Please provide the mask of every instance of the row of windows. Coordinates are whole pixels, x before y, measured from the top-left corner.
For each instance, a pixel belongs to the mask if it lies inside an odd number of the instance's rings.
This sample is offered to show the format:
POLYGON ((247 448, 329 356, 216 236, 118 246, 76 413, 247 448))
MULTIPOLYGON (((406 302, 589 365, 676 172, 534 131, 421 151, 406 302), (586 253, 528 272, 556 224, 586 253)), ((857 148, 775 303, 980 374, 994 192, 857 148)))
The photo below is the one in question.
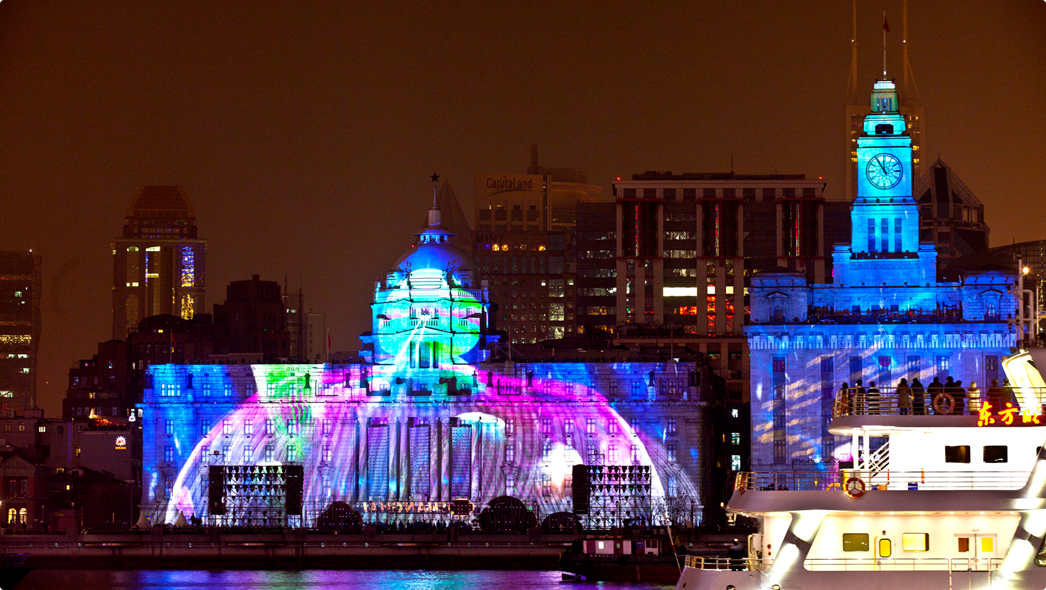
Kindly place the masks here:
MULTIPOLYGON (((842 548, 844 552, 861 552, 868 551, 870 547, 870 535, 866 533, 842 533, 842 548)), ((909 552, 929 552, 929 533, 902 533, 902 550, 909 552)), ((892 553, 892 544, 890 538, 882 537, 879 541, 879 557, 890 557, 892 553)))
MULTIPOLYGON (((959 445, 955 446, 945 446, 945 463, 958 463, 969 464, 971 461, 971 447, 968 445, 959 445)), ((983 447, 982 457, 983 463, 1008 463, 1008 447, 1003 445, 987 445, 983 447)), ((1038 448, 1035 453, 1038 454, 1038 448)))

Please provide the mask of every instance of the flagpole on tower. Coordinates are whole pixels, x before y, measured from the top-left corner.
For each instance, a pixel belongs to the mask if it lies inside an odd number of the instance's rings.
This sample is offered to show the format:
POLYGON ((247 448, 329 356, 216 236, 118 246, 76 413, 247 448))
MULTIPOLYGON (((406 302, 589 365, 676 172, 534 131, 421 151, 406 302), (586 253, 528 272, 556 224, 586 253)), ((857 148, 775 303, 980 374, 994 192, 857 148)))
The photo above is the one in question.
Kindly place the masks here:
POLYGON ((883 76, 885 81, 887 76, 886 55, 886 33, 889 32, 889 28, 886 17, 886 11, 884 8, 883 13, 883 76))

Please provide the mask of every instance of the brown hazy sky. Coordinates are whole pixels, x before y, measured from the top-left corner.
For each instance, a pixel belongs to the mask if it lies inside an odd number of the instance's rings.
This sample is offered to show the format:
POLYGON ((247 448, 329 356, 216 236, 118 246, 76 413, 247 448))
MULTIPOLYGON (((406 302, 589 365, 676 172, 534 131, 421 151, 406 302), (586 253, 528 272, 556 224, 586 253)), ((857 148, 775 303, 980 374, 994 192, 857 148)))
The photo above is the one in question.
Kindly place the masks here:
MULTIPOLYGON (((39 399, 52 416, 59 410, 69 367, 110 336, 111 240, 120 233, 125 210, 141 184, 179 184, 195 206, 201 238, 208 240, 207 307, 223 300, 226 283, 255 274, 304 287, 308 307, 327 313, 335 349, 356 349, 358 333, 367 328, 373 281, 409 246, 431 197, 429 175, 437 170, 470 208, 474 173, 526 171, 531 143, 540 144, 542 164, 588 168, 591 181, 608 188, 612 178, 646 170, 723 171, 733 162, 737 173, 802 173, 827 180, 829 197, 839 199, 844 160, 843 109, 850 59, 851 2, 452 2, 146 2, 136 1, 70 2, 0 1, 0 249, 33 248, 43 255, 44 280, 39 399)), ((1041 0, 910 0, 909 55, 927 121, 926 163, 940 155, 986 205, 992 245, 1046 238, 1046 101, 1046 3, 1041 0)), ((900 77, 901 1, 859 2, 859 77, 864 97, 881 69, 881 9, 889 10, 889 76, 900 77)))

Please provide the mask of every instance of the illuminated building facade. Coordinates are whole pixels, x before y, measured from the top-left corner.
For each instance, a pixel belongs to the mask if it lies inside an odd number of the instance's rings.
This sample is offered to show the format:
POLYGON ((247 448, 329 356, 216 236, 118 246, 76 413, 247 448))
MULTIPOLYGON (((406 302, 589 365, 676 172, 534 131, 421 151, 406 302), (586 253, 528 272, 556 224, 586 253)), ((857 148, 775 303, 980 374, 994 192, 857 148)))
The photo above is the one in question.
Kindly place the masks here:
POLYGON ((830 467, 834 460, 849 460, 850 446, 827 432, 835 396, 841 383, 862 380, 865 387, 893 388, 901 378, 917 378, 927 387, 934 377, 954 377, 968 387, 973 381, 983 388, 1004 377, 998 364, 1015 344, 1015 331, 1009 323, 1016 314, 1015 273, 1003 271, 968 272, 959 282, 938 282, 936 247, 920 242, 918 205, 912 195, 912 146, 891 80, 876 81, 869 116, 864 119, 864 136, 858 138, 859 191, 851 209, 852 241, 834 249, 834 283, 814 285, 800 273, 760 273, 751 280, 751 324, 745 328, 751 357, 752 464, 782 469, 830 467))
MULTIPOLYGON (((489 284, 497 309, 492 326, 507 333, 512 345, 523 345, 575 336, 577 321, 574 307, 576 268, 575 228, 578 208, 598 200, 602 188, 588 183, 586 170, 542 167, 538 164, 537 146, 532 146, 532 162, 525 175, 477 175, 475 180, 476 196, 475 200, 477 229, 474 238, 475 255, 479 271, 489 284)), ((613 259, 610 250, 605 249, 595 253, 607 260, 613 259)))
POLYGON ((141 189, 128 209, 122 235, 112 243, 114 262, 112 339, 123 340, 145 317, 168 314, 188 319, 205 311, 205 269, 206 241, 198 239, 194 210, 179 186, 146 186, 141 189))
POLYGON ((41 256, 30 251, 0 251, 0 328, 0 407, 7 409, 36 408, 36 391, 38 352, 41 329, 40 299, 41 295, 41 256))
MULTIPOLYGON (((141 508, 157 522, 174 520, 178 511, 220 524, 232 517, 209 512, 209 465, 269 467, 303 466, 303 524, 310 525, 336 499, 362 511, 387 510, 390 502, 411 511, 423 503, 469 498, 479 506, 503 494, 521 499, 542 514, 571 509, 572 465, 579 463, 620 467, 651 466, 651 506, 632 507, 616 517, 660 517, 669 504, 705 511, 710 492, 706 405, 700 401, 699 375, 693 364, 670 362, 484 363, 495 338, 486 327, 490 298, 467 252, 453 246, 435 208, 417 243, 375 287, 372 330, 362 336, 365 363, 350 364, 165 365, 151 367, 141 409, 143 430, 143 488, 141 508)), ((270 510, 259 503, 257 513, 270 510)))

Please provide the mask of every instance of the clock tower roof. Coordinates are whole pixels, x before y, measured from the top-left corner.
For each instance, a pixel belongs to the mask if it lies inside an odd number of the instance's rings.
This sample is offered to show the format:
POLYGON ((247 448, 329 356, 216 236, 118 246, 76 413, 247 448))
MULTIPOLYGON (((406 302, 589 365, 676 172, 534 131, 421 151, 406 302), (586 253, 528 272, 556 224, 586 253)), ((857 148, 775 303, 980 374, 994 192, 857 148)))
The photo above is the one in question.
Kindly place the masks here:
POLYGON ((864 132, 868 135, 903 135, 906 130, 905 120, 899 111, 899 103, 896 85, 893 80, 876 80, 871 97, 871 112, 864 120, 864 132))

